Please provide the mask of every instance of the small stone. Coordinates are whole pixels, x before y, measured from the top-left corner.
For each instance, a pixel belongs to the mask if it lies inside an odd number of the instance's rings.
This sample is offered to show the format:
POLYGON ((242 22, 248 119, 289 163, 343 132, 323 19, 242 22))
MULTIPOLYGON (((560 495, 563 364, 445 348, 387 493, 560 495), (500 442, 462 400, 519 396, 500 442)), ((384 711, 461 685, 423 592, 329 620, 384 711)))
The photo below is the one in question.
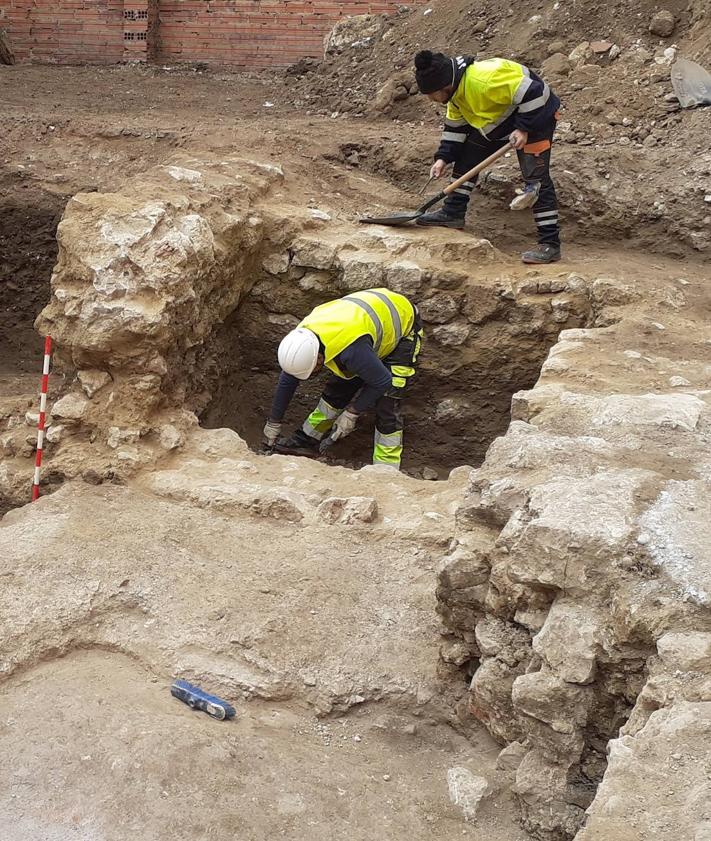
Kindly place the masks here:
POLYGON ((672 35, 676 26, 676 20, 674 15, 668 10, 661 10, 654 15, 651 20, 649 26, 650 33, 662 37, 668 37, 672 35))
POLYGON ((383 774, 382 779, 387 782, 391 780, 391 775, 389 774, 383 774))
POLYGON ((546 77, 551 76, 567 76, 571 73, 572 65, 570 60, 564 53, 555 53, 544 61, 542 65, 541 71, 546 77))
POLYGON ((97 392, 111 381, 111 376, 105 371, 94 369, 79 370, 77 375, 82 388, 87 397, 91 398, 97 392))
POLYGON ((277 275, 287 271, 289 267, 289 255, 287 252, 279 253, 275 252, 265 257, 262 262, 263 269, 270 274, 277 275))
POLYGON ((423 479, 432 481, 438 479, 438 475, 437 471, 429 467, 424 467, 422 470, 423 479))
POLYGON ((117 427, 109 427, 107 438, 107 445, 113 449, 116 449, 120 443, 136 443, 140 437, 140 431, 136 429, 121 429, 117 427))
POLYGON ((439 294, 421 301, 418 306, 419 311, 424 321, 437 324, 442 324, 452 320, 459 311, 459 305, 457 301, 449 295, 443 294, 439 294))
POLYGON ((405 295, 417 292, 422 285, 424 277, 423 271, 417 263, 406 260, 401 260, 393 263, 388 266, 385 271, 385 279, 388 288, 405 295))
POLYGON ((358 734, 355 734, 353 737, 353 741, 357 743, 361 742, 362 741, 362 737, 358 734))
POLYGON ((320 504, 316 513, 326 522, 332 524, 342 524, 346 525, 371 523, 377 518, 378 508, 376 500, 368 497, 331 497, 320 504))
POLYGON ((160 429, 160 435, 159 439, 161 447, 169 451, 178 448, 183 442, 183 437, 181 432, 174 426, 170 424, 165 424, 160 429))
POLYGON ((611 60, 618 58, 621 52, 621 48, 615 44, 610 49, 608 55, 611 60))
POLYGON ((61 425, 51 425, 46 432, 46 440, 50 443, 54 444, 59 442, 65 430, 65 427, 61 425))
POLYGON ((340 285, 345 291, 357 291, 370 288, 376 288, 382 284, 384 274, 381 259, 376 255, 366 252, 354 252, 338 256, 343 270, 340 285))
POLYGON ((613 45, 611 42, 604 40, 600 40, 598 41, 594 41, 589 44, 593 52, 597 54, 603 54, 609 52, 613 45))
POLYGON ((673 387, 686 387, 691 385, 690 381, 680 376, 672 376, 669 380, 670 385, 673 387))
POLYGON ((584 64, 586 60, 592 57, 592 51, 589 42, 584 41, 572 50, 568 57, 571 62, 575 65, 584 64))
POLYGON ((2 451, 4 455, 10 458, 14 457, 17 452, 17 445, 10 434, 1 438, 0 439, 0 446, 2 447, 2 451))
POLYGON ((330 243, 326 243, 321 241, 304 237, 299 237, 292 245, 292 263, 296 266, 301 266, 314 269, 330 269, 334 264, 336 252, 336 246, 330 243))
POLYGON ((501 750, 497 758, 496 763, 497 769, 510 772, 514 772, 517 770, 528 750, 521 742, 514 741, 501 750))
POLYGON ((561 40, 555 40, 549 44, 547 48, 547 53, 549 57, 557 53, 565 53, 566 47, 565 43, 561 40))
POLYGON ((84 417, 88 407, 88 403, 85 398, 75 393, 69 393, 56 402, 52 410, 52 415, 59 418, 72 421, 77 421, 84 417))
POLYGON ((310 213, 313 219, 324 221, 331 221, 331 216, 327 212, 317 209, 311 209, 310 213))
POLYGON ((467 769, 463 767, 455 767, 448 770, 447 775, 447 780, 451 802, 459 806, 462 810, 466 822, 474 819, 481 801, 490 791, 488 781, 484 778, 473 774, 467 769))
POLYGON ((460 346, 465 343, 469 336, 470 330, 470 326, 467 322, 461 321, 439 325, 432 330, 433 338, 440 344, 447 347, 455 347, 460 346))
POLYGON ((657 641, 657 650, 662 661, 668 669, 689 672, 699 672, 706 673, 711 667, 711 633, 706 632, 668 632, 657 641))
POLYGON ((439 402, 435 411, 435 420, 439 422, 455 420, 465 418, 471 411, 471 406, 457 398, 451 398, 447 397, 439 402))

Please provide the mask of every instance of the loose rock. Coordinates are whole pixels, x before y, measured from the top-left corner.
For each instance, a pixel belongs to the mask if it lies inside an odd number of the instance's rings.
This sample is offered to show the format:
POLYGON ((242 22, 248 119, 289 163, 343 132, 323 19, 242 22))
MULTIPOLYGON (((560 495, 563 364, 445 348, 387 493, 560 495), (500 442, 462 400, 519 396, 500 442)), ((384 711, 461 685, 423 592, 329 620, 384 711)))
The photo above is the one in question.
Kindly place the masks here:
POLYGON ((668 37, 673 34, 676 24, 675 16, 669 10, 661 10, 654 15, 651 20, 649 26, 649 31, 653 34, 662 37, 668 37))

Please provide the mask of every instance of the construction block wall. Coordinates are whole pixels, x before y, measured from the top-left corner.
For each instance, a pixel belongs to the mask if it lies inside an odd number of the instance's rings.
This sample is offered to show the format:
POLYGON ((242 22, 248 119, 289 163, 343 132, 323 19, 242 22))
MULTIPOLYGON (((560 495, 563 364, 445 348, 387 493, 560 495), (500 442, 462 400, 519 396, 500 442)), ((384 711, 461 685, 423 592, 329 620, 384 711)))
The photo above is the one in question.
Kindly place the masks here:
POLYGON ((324 37, 340 17, 369 13, 394 12, 401 3, 392 0, 265 0, 159 0, 160 55, 167 60, 200 61, 239 65, 251 68, 261 68, 290 65, 303 57, 322 57, 324 37))
POLYGON ((12 49, 18 62, 29 61, 67 63, 111 63, 121 61, 124 56, 124 37, 123 0, 0 0, 0 27, 7 31, 12 49))
POLYGON ((290 65, 303 57, 322 57, 324 37, 337 20, 344 16, 370 13, 395 12, 402 0, 228 0, 0 0, 0 28, 6 29, 17 60, 64 63, 95 63, 108 64, 122 61, 203 62, 257 69, 290 65))

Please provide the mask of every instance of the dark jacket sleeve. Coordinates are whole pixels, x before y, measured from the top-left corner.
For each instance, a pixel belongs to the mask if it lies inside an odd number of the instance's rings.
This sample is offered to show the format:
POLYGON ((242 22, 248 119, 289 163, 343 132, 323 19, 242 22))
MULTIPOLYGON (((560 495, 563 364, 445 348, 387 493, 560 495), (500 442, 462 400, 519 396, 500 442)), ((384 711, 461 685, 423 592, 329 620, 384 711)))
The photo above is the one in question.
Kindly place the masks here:
POLYGON ((546 83, 536 73, 530 72, 531 83, 526 92, 514 115, 514 128, 533 134, 543 133, 555 122, 555 115, 560 106, 560 101, 546 83))
POLYGON ((462 116, 458 108, 450 101, 447 108, 447 112, 439 145, 434 157, 435 160, 441 159, 448 163, 452 163, 458 160, 468 136, 472 128, 462 116))
POLYGON ((363 379, 364 385, 352 404, 355 412, 360 413, 372 408, 379 398, 383 396, 391 386, 392 376, 390 371, 376 355, 369 337, 360 337, 337 356, 339 367, 363 379))
POLYGON ((281 421, 300 382, 297 378, 282 371, 279 378, 277 386, 274 393, 270 415, 270 419, 277 422, 281 421))

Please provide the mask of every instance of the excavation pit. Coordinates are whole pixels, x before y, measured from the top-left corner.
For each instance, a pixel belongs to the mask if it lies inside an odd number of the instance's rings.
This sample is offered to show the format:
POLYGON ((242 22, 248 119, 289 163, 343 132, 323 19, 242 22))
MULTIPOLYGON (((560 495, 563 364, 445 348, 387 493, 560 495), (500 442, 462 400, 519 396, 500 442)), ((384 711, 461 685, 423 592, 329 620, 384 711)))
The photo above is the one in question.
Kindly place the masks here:
MULTIPOLYGON (((541 366, 562 329, 584 326, 590 316, 587 298, 578 291, 568 292, 562 280, 554 293, 546 283, 512 281, 492 265, 490 272, 433 272, 419 289, 397 288, 416 302, 424 322, 425 338, 416 376, 404 403, 405 443, 403 469, 418 477, 445 478, 455 466, 480 464, 491 441, 505 432, 510 420, 511 397, 515 392, 535 385, 541 366)), ((254 449, 260 448, 263 429, 279 374, 276 349, 283 336, 317 305, 345 294, 343 268, 328 270, 294 265, 293 250, 289 267, 277 276, 265 274, 234 312, 220 325, 206 344, 213 394, 199 417, 207 428, 228 427, 237 431, 254 449)), ((375 414, 370 412, 353 435, 333 450, 333 458, 357 467, 370 461, 375 414)), ((322 374, 300 386, 284 420, 285 433, 299 427, 318 400, 328 375, 322 374)), ((388 285, 386 276, 378 285, 388 285)), ((368 259, 369 268, 378 265, 368 259)))
POLYGON ((32 467, 28 460, 33 456, 36 437, 36 418, 44 341, 34 329, 34 320, 50 298, 50 279, 57 256, 56 230, 66 198, 30 185, 11 184, 4 189, 0 185, 0 431, 0 451, 5 468, 0 496, 0 515, 30 499, 32 467), (14 434, 19 427, 24 427, 27 435, 21 440, 14 434))

